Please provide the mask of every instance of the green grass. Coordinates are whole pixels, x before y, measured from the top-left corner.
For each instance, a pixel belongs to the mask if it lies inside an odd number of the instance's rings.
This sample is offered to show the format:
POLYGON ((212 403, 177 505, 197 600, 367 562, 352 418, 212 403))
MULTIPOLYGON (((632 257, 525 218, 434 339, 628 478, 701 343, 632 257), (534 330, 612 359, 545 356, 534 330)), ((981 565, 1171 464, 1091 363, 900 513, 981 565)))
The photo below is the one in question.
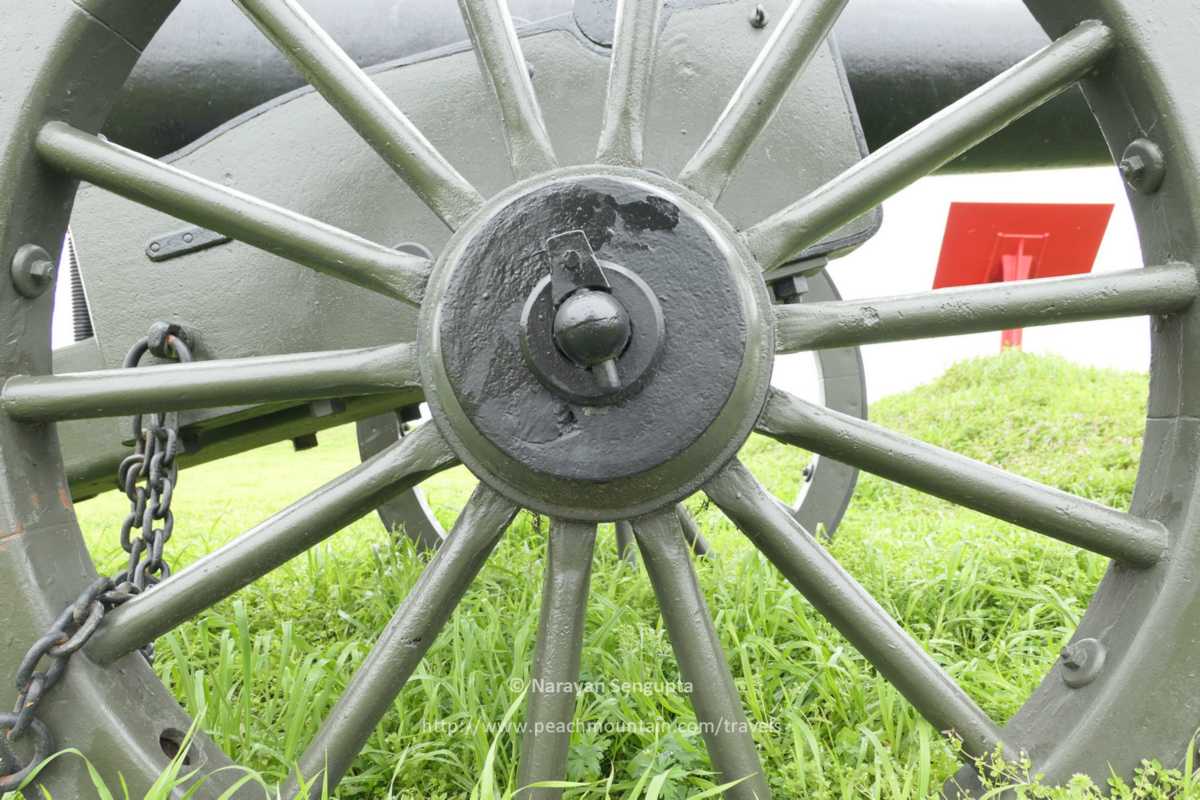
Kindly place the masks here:
MULTIPOLYGON (((956 753, 747 543, 716 510, 695 497, 691 502, 717 557, 697 563, 700 577, 751 721, 767 774, 779 798, 912 798, 929 796, 956 767, 956 753)), ((1021 705, 1067 641, 1107 563, 1102 559, 872 477, 865 477, 830 550, 995 718, 1003 721, 1021 705)), ((425 563, 406 543, 396 544, 372 516, 159 641, 156 668, 190 713, 205 710, 203 726, 232 757, 274 782, 287 772, 425 563)), ((527 514, 519 518, 336 794, 340 798, 451 798, 499 796, 514 788, 519 735, 491 730, 510 710, 521 720, 520 697, 535 641, 546 525, 527 514)), ((1012 354, 959 364, 935 383, 876 404, 871 417, 884 425, 1119 508, 1127 507, 1134 482, 1145 412, 1146 376, 1080 368, 1058 359, 1012 354)), ((586 785, 570 797, 694 797, 715 785, 701 739, 688 728, 693 716, 682 693, 601 690, 580 696, 568 778, 586 785)), ((174 503, 178 528, 169 548, 177 567, 221 544, 357 462, 352 429, 322 434, 320 448, 298 454, 281 445, 185 473, 174 503)), ((580 676, 584 682, 676 685, 679 676, 644 572, 617 562, 610 529, 601 529, 580 676)), ((807 456, 755 437, 742 454, 765 485, 791 497, 807 456)), ((119 565, 116 533, 124 512, 123 498, 111 494, 79 506, 81 521, 101 564, 119 565)), ((474 481, 458 469, 429 482, 428 497, 440 520, 449 526, 474 481)), ((1154 785, 1183 787, 1186 778, 1152 769, 1154 785)), ((1061 798, 1092 797, 1090 788, 1057 791, 1061 798)))

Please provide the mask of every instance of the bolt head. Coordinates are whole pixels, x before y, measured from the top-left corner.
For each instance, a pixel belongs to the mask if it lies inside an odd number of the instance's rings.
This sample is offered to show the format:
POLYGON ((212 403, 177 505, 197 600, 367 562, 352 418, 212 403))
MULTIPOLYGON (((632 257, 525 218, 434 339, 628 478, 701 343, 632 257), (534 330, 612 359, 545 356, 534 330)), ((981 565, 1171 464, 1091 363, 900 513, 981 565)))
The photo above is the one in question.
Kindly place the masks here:
POLYGON ((49 261, 37 261, 32 264, 29 269, 29 273, 30 277, 39 282, 47 283, 53 279, 55 270, 54 264, 49 261))
POLYGON ((564 355, 580 366, 588 368, 619 357, 628 343, 631 333, 631 327, 627 310, 608 292, 583 289, 574 293, 563 302, 556 313, 552 329, 555 342, 564 355))
POLYGON ((1085 667, 1088 659, 1088 654, 1085 648, 1080 647, 1076 645, 1070 645, 1062 650, 1061 657, 1064 667, 1074 670, 1085 667))
POLYGON ((41 296, 52 284, 56 269, 54 261, 44 248, 30 243, 19 248, 13 259, 10 268, 11 280, 18 293, 27 298, 31 299, 41 296))
POLYGON ((1119 164, 1121 174, 1128 186, 1135 191, 1144 194, 1154 194, 1161 186, 1165 176, 1165 157, 1160 147, 1152 141, 1142 138, 1134 141, 1127 147, 1119 164))
POLYGON ((1085 638, 1068 645, 1061 653, 1061 661, 1063 668, 1062 679, 1070 688, 1081 688, 1093 682, 1104 670, 1107 652, 1103 644, 1095 639, 1085 638))
POLYGON ((1146 170, 1146 161, 1140 155, 1132 154, 1122 160, 1119 167, 1122 174, 1127 180, 1135 180, 1146 170))
POLYGON ((777 299, 787 302, 799 299, 808 293, 809 286, 807 277, 801 274, 788 276, 772 283, 771 286, 777 299))
POLYGON ((152 323, 147 334, 148 346, 151 353, 161 358, 176 358, 180 355, 175 345, 177 341, 190 352, 193 343, 187 331, 179 324, 160 320, 152 323))

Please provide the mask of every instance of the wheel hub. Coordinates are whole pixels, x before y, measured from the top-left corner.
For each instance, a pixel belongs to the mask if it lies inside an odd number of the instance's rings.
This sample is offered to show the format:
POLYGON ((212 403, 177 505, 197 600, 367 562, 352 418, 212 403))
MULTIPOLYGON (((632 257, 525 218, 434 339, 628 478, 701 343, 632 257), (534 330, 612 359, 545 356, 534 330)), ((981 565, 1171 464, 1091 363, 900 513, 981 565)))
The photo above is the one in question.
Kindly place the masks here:
POLYGON ((559 171, 521 185, 493 199, 455 235, 435 267, 422 313, 421 337, 425 390, 439 424, 462 460, 493 486, 523 505, 545 513, 581 519, 618 519, 642 513, 685 497, 736 453, 761 409, 769 383, 772 340, 769 300, 757 266, 730 226, 703 201, 663 178, 630 170, 591 168, 559 171))

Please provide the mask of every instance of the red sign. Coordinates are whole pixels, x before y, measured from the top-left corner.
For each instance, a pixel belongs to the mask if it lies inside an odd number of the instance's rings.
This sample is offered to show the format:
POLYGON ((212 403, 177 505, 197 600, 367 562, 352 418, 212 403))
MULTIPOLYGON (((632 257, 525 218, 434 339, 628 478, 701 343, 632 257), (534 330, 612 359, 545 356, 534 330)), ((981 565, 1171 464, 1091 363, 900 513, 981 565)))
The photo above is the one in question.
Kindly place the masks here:
MULTIPOLYGON (((1113 204, 1044 204, 952 203, 933 289, 941 288, 1083 274, 1091 271, 1114 208, 1113 204)), ((1020 348, 1021 331, 1004 331, 1003 346, 1020 348)))

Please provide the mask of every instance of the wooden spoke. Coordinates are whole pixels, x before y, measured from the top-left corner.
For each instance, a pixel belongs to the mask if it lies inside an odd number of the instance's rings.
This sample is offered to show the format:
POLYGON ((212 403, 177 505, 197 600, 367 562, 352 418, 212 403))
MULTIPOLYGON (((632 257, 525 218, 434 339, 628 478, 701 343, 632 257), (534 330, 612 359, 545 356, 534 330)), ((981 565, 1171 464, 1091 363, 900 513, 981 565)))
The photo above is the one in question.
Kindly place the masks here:
POLYGON ((648 575, 653 586, 690 699, 701 727, 710 757, 723 783, 741 781, 723 794, 731 800, 768 800, 771 796, 741 702, 693 567, 689 548, 674 507, 634 521, 633 527, 648 575))
POLYGON ((484 74, 490 85, 499 105, 514 176, 521 179, 557 167, 557 161, 531 81, 529 72, 506 0, 459 0, 459 6, 484 74))
POLYGON ((662 4, 662 0, 617 0, 616 21, 602 127, 596 159, 602 163, 636 167, 642 165, 644 131, 662 4))
MULTIPOLYGON (((518 783, 519 790, 534 783, 565 780, 568 753, 576 702, 574 686, 578 683, 587 600, 593 560, 596 526, 592 523, 577 523, 554 519, 551 524, 538 633, 522 743, 518 783)), ((520 800, 560 800, 562 789, 536 788, 519 792, 520 800)))
MULTIPOLYGON (((324 785, 337 786, 457 606, 517 512, 517 507, 483 485, 477 487, 454 527, 391 620, 300 759, 299 772, 313 783, 310 800, 320 800, 324 785)), ((295 797, 298 781, 293 778, 282 796, 295 797)))
POLYGON ((675 509, 678 516, 685 541, 696 556, 707 556, 710 551, 709 544, 703 535, 695 518, 683 503, 676 505, 675 509))
POLYGON ((821 46, 846 5, 847 0, 793 0, 783 17, 773 25, 773 33, 705 140, 679 175, 679 181, 714 201, 719 197, 752 144, 771 119, 787 92, 821 46))
MULTIPOLYGON (((803 595, 895 686, 934 727, 959 737, 968 756, 989 757, 1003 742, 996 725, 977 705, 848 573, 741 464, 736 462, 710 482, 704 491, 803 595)), ((1005 747, 1007 756, 1015 752, 1005 747)))
POLYGON ((458 463, 434 425, 427 424, 343 475, 331 481, 223 547, 216 550, 158 585, 153 591, 140 596, 106 614, 103 626, 87 647, 88 656, 98 662, 110 662, 145 645, 261 577, 370 512, 384 502, 435 473, 458 463))
POLYGON ((820 350, 869 344, 1110 318, 1179 312, 1191 306, 1200 291, 1200 279, 1192 265, 1174 265, 1058 279, 1043 279, 950 289, 895 297, 776 306, 776 350, 780 353, 820 350))
POLYGON ((1087 22, 895 140, 796 203, 748 229, 743 236, 763 268, 769 270, 863 214, 915 180, 929 174, 1074 84, 1111 52, 1115 40, 1111 31, 1100 22, 1087 22))
POLYGON ((1166 530, 1158 521, 1142 519, 890 431, 858 418, 828 409, 773 390, 758 426, 759 432, 1000 519, 1136 566, 1152 566, 1163 557, 1167 542, 1166 530))
POLYGON ((206 228, 326 274, 417 306, 422 298, 431 265, 427 259, 402 253, 147 157, 55 121, 44 126, 37 136, 37 149, 44 161, 68 174, 152 208, 206 228))
POLYGON ((414 345, 402 344, 365 349, 206 361, 42 376, 16 376, 8 380, 0 391, 0 409, 12 417, 29 422, 106 417, 274 402, 303 402, 322 399, 390 393, 421 386, 414 345))
POLYGON ((451 229, 455 229, 480 206, 482 198, 477 190, 461 176, 374 82, 332 39, 295 0, 234 0, 237 4, 329 103, 451 229))

